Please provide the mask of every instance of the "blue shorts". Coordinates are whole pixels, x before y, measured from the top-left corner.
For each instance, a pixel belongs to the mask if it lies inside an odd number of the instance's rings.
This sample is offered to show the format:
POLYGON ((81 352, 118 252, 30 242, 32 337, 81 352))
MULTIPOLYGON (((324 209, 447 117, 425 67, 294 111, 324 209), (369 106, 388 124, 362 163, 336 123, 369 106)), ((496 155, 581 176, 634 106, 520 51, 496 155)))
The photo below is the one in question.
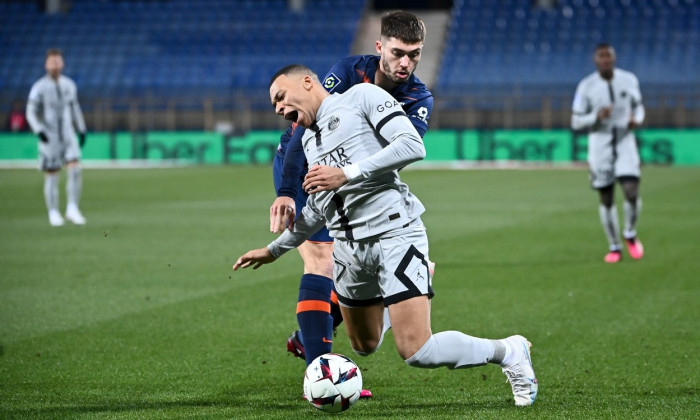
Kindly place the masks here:
MULTIPOLYGON (((302 188, 303 178, 302 176, 295 184, 296 193, 295 202, 296 217, 298 217, 306 203, 308 195, 302 188)), ((281 183, 282 177, 282 170, 283 160, 279 155, 275 155, 273 163, 273 179, 276 192, 281 183)), ((306 240, 314 242, 333 242, 333 238, 329 234, 327 227, 323 227, 306 240)))

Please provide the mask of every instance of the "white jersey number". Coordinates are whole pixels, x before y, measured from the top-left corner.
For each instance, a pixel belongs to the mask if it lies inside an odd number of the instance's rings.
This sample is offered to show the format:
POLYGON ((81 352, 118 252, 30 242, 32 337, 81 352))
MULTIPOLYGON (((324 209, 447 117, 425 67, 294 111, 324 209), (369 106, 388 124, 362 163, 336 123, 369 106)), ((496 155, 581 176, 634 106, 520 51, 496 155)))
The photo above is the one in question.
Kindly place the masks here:
POLYGON ((417 112, 417 116, 420 117, 418 118, 425 122, 427 118, 428 114, 428 111, 426 107, 420 107, 417 112))

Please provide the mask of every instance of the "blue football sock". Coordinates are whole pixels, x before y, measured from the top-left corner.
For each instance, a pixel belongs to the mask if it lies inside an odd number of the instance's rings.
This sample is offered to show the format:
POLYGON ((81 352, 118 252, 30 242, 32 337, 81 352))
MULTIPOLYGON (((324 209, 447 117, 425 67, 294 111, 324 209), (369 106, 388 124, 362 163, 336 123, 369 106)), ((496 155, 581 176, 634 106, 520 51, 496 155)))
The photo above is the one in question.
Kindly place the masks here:
POLYGON ((330 303, 331 307, 331 315, 333 319, 333 330, 335 331, 338 326, 343 322, 343 318, 340 309, 337 296, 335 292, 335 288, 333 283, 333 289, 331 295, 331 299, 330 303))
POLYGON ((312 274, 304 274, 301 279, 297 308, 297 318, 305 351, 307 365, 317 357, 323 354, 331 352, 333 336, 333 318, 330 313, 331 309, 330 301, 333 282, 330 278, 312 274))

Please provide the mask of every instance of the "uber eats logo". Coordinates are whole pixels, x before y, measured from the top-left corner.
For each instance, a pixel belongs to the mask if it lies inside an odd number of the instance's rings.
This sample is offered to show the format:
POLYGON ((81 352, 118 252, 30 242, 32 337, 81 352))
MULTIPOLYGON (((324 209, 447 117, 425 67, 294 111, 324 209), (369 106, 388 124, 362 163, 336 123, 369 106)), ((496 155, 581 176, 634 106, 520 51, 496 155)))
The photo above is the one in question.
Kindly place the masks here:
POLYGON ((477 149, 476 160, 517 160, 550 161, 555 160, 556 154, 558 150, 564 147, 561 136, 550 138, 540 132, 535 133, 506 132, 481 131, 478 135, 477 140, 477 149))
MULTIPOLYGON (((465 131, 458 133, 457 146, 455 153, 458 160, 478 160, 482 161, 499 160, 528 161, 564 161, 583 162, 587 161, 588 145, 588 134, 583 132, 573 132, 569 130, 533 131, 521 130, 487 131, 474 132, 465 131)), ((638 132, 636 136, 637 145, 642 161, 646 163, 673 164, 676 159, 676 152, 672 140, 661 135, 657 135, 647 132, 638 132)))

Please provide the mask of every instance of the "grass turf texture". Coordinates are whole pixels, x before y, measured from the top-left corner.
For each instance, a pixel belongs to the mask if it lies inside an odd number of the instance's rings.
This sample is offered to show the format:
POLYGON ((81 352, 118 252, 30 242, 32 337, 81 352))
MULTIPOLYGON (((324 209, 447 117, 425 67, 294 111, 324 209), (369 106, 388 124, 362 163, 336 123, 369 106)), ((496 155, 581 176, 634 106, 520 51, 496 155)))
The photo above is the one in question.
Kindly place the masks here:
MULTIPOLYGON (((50 228, 43 203, 41 174, 30 170, 0 170, 0 418, 108 418, 131 419, 188 418, 311 418, 322 415, 301 398, 304 362, 285 353, 285 338, 297 326, 294 314, 301 260, 292 252, 270 266, 233 273, 230 266, 243 251, 269 243, 268 208, 273 198, 269 167, 203 167, 148 170, 85 170, 83 209, 89 224, 50 228)), ((371 401, 359 401, 343 418, 638 418, 696 418, 699 409, 698 384, 700 233, 700 169, 645 168, 642 190, 644 207, 639 230, 648 255, 636 262, 625 255, 621 263, 609 266, 601 261, 608 247, 598 220, 596 194, 588 189, 585 170, 488 171, 404 171, 402 176, 425 204, 432 259, 437 263, 432 319, 434 331, 458 329, 471 335, 498 338, 518 332, 530 338, 541 393, 534 407, 514 408, 510 389, 498 367, 490 366, 458 371, 410 369, 397 355, 390 334, 379 352, 365 359, 353 354, 341 325, 333 350, 351 356, 361 367, 366 386, 376 395, 371 401)))

